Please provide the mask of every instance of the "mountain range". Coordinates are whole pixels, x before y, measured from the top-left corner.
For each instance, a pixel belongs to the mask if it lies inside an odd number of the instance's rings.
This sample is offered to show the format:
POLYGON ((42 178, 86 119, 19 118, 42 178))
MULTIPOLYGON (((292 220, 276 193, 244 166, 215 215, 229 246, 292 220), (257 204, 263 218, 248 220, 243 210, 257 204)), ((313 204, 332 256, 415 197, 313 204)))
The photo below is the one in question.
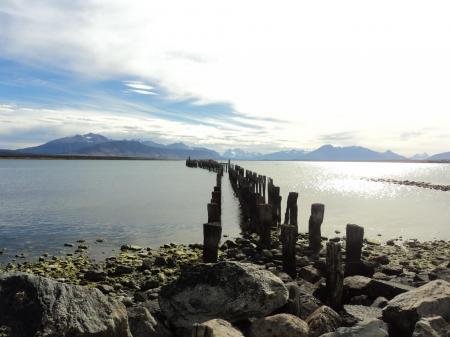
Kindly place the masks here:
POLYGON ((222 155, 215 151, 204 147, 193 147, 180 142, 166 145, 147 140, 114 140, 98 134, 89 133, 82 135, 78 135, 56 139, 38 146, 12 150, 0 150, 0 155, 4 156, 25 155, 55 155, 113 157, 141 157, 157 159, 185 159, 189 157, 198 159, 251 160, 292 160, 315 161, 377 161, 428 160, 445 161, 450 160, 450 152, 446 152, 429 156, 425 153, 408 158, 390 151, 378 152, 364 147, 356 146, 338 147, 331 145, 324 145, 315 150, 309 151, 295 149, 264 154, 256 152, 250 152, 239 149, 228 149, 222 155))

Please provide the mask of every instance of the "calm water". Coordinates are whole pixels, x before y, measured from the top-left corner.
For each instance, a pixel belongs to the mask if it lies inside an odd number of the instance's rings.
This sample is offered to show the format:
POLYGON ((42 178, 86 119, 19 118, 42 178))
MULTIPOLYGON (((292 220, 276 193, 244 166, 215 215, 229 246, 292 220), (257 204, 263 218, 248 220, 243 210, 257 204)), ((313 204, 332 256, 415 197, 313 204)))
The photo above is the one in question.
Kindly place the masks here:
POLYGON ((299 193, 299 211, 300 231, 306 231, 310 212, 310 204, 317 202, 325 203, 325 218, 321 231, 326 235, 333 235, 335 229, 345 233, 345 224, 352 223, 364 226, 367 236, 374 238, 379 234, 385 239, 401 236, 405 238, 434 239, 450 239, 450 192, 444 192, 410 186, 360 180, 361 177, 392 178, 402 180, 424 181, 429 183, 450 185, 450 164, 389 163, 319 162, 237 162, 242 166, 273 178, 276 185, 280 186, 283 199, 282 207, 283 215, 288 192, 294 191, 299 193))
MULTIPOLYGON (((143 246, 156 246, 171 242, 185 243, 202 242, 202 224, 208 220, 206 206, 211 197, 211 192, 215 183, 215 175, 204 170, 186 168, 183 161, 118 161, 10 160, 0 160, 0 249, 6 248, 1 260, 5 262, 19 252, 24 252, 29 256, 36 256, 45 252, 52 254, 73 252, 73 248, 62 247, 66 242, 76 244, 76 240, 85 239, 93 256, 100 257, 123 244, 137 244, 143 246), (105 243, 95 243, 96 238, 103 238, 105 243)), ((233 198, 228 180, 224 180, 224 204, 223 233, 234 237, 239 234, 237 202, 233 198)))
MULTIPOLYGON (((57 161, 35 160, 0 160, 0 248, 6 250, 0 258, 3 263, 21 251, 31 257, 47 252, 52 254, 72 252, 74 248, 63 248, 65 242, 76 244, 76 240, 85 239, 92 255, 99 258, 126 243, 155 247, 168 242, 190 243, 202 241, 202 225, 207 219, 206 205, 215 182, 215 175, 204 170, 186 168, 182 161, 57 161), (105 243, 95 243, 96 238, 103 238, 105 243)), ((332 236, 335 229, 344 232, 346 223, 356 223, 364 226, 368 236, 376 238, 377 234, 383 234, 383 240, 401 235, 406 238, 432 239, 437 238, 450 239, 450 193, 414 187, 364 181, 359 177, 379 177, 425 181, 437 184, 450 184, 450 165, 440 164, 368 163, 263 162, 238 162, 243 166, 273 178, 276 185, 280 185, 283 198, 283 214, 288 191, 299 191, 299 211, 300 230, 305 231, 311 203, 320 201, 326 205, 323 233, 332 236)), ((223 231, 232 237, 240 234, 238 208, 227 179, 223 182, 223 231)))

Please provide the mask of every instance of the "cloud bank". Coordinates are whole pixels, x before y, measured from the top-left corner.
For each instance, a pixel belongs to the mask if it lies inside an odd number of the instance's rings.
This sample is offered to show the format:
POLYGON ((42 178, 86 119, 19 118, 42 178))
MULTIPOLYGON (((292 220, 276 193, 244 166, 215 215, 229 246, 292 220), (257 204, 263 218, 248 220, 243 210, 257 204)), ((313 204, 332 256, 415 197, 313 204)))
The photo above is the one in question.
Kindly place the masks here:
MULTIPOLYGON (((155 96, 155 85, 163 90, 166 99, 174 101, 189 101, 198 106, 219 103, 226 103, 234 114, 231 118, 242 118, 265 131, 259 134, 250 128, 242 128, 240 136, 248 141, 243 146, 267 149, 275 147, 311 148, 320 145, 325 138, 338 145, 349 141, 380 150, 391 149, 403 153, 448 151, 450 136, 450 80, 450 26, 448 22, 449 1, 424 2, 420 1, 264 1, 153 1, 83 0, 66 2, 46 0, 36 1, 4 1, 0 4, 0 57, 16 60, 26 64, 70 72, 79 78, 90 80, 124 79, 124 89, 142 96, 155 96), (285 121, 271 126, 264 122, 270 119, 285 121)), ((216 125, 214 134, 196 133, 196 137, 207 143, 212 136, 218 144, 228 139, 227 131, 216 125)), ((190 131, 191 124, 176 136, 193 136, 190 131)), ((109 113, 98 106, 94 115, 109 113)), ((215 117, 204 116, 206 123, 215 117)), ((111 117, 118 118, 116 113, 109 111, 111 117)))

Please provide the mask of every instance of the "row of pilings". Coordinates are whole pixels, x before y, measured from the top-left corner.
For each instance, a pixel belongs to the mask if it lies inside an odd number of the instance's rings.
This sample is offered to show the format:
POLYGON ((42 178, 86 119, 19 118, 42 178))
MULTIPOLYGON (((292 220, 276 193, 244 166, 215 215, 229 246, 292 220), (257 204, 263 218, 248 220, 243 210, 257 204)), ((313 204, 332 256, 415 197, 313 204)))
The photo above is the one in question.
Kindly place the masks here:
POLYGON ((216 173, 216 183, 211 194, 211 199, 207 206, 208 217, 207 222, 203 224, 203 261, 206 263, 213 263, 218 261, 218 253, 220 241, 222 234, 222 224, 221 220, 222 210, 222 179, 224 170, 226 170, 226 166, 214 160, 193 160, 189 157, 186 161, 186 165, 187 167, 208 169, 206 170, 216 173))
MULTIPOLYGON (((297 258, 300 248, 297 244, 298 234, 298 192, 288 192, 283 224, 282 220, 280 187, 275 185, 273 179, 236 165, 228 163, 228 172, 232 188, 239 201, 246 226, 246 230, 259 236, 258 249, 272 249, 278 238, 282 246, 283 270, 295 280, 297 274, 297 258)), ((342 257, 341 243, 331 241, 326 242, 326 284, 328 304, 334 308, 339 309, 342 304, 343 276, 348 276, 357 274, 367 267, 361 259, 364 231, 362 227, 349 224, 346 230, 346 251, 345 272, 342 257)), ((318 258, 322 247, 321 225, 324 219, 325 204, 315 203, 311 205, 311 212, 308 225, 308 237, 309 241, 308 250, 301 253, 318 258)))
MULTIPOLYGON (((322 248, 321 226, 324 221, 325 204, 317 203, 311 204, 311 212, 308 225, 308 234, 309 242, 307 251, 302 251, 297 243, 298 235, 298 192, 289 192, 286 204, 283 224, 281 217, 281 202, 280 187, 275 185, 273 179, 230 163, 221 163, 211 160, 192 160, 188 158, 186 166, 206 169, 217 174, 216 185, 212 193, 211 202, 207 204, 208 212, 208 222, 203 225, 203 261, 207 263, 214 263, 218 261, 219 246, 222 233, 221 218, 221 191, 223 171, 228 171, 230 182, 233 190, 239 201, 246 226, 243 230, 259 235, 258 249, 262 250, 275 248, 277 241, 282 244, 283 270, 295 280, 297 274, 297 259, 299 253, 308 255, 318 259, 322 248)), ((348 224, 346 230, 346 248, 345 271, 343 262, 341 244, 330 240, 326 244, 326 292, 327 304, 335 309, 340 309, 342 304, 343 284, 344 276, 360 274, 365 275, 371 267, 361 260, 364 232, 364 228, 358 225, 348 224)))

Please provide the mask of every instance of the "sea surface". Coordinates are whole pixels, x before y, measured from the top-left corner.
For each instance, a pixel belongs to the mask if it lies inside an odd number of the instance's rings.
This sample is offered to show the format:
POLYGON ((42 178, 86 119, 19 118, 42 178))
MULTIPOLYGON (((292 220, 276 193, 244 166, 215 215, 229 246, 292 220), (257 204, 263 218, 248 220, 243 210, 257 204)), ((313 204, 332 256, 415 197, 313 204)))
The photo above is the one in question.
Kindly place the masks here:
MULTIPOLYGON (((59 160, 0 160, 0 252, 0 263, 5 263, 23 252, 29 259, 46 252, 53 254, 72 253, 78 244, 76 240, 85 240, 90 254, 96 258, 106 257, 118 250, 123 243, 155 247, 169 242, 186 243, 202 242, 202 225, 207 219, 206 205, 210 199, 216 175, 205 170, 186 168, 183 161, 59 160), (75 244, 74 248, 64 247, 64 243, 75 244)), ((355 223, 364 226, 367 236, 381 241, 400 236, 425 240, 436 238, 450 240, 450 193, 416 187, 361 180, 365 177, 371 177, 421 181, 437 184, 450 185, 450 164, 383 163, 283 162, 250 162, 236 162, 242 166, 273 178, 275 184, 281 187, 283 214, 288 191, 299 192, 299 217, 300 231, 306 231, 311 202, 325 203, 325 219, 322 227, 324 235, 334 236, 336 229, 344 234, 346 224, 355 223)), ((238 205, 225 174, 223 184, 223 233, 235 238, 240 232, 240 215, 238 205)))

